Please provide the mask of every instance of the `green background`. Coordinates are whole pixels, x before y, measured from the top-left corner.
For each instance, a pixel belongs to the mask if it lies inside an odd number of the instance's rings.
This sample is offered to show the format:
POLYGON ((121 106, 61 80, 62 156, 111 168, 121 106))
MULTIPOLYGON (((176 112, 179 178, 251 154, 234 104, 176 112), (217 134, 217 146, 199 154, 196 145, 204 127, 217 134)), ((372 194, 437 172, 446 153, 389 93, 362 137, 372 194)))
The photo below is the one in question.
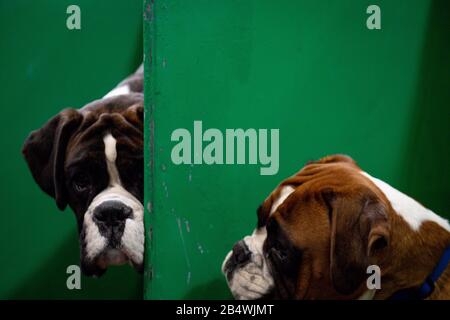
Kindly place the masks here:
POLYGON ((77 107, 102 96, 138 66, 142 56, 142 1, 0 0, 0 104, 3 122, 0 128, 1 165, 0 170, 0 193, 2 208, 0 215, 0 299, 47 298, 140 298, 143 290, 145 298, 230 298, 220 270, 222 260, 234 242, 250 232, 256 223, 255 209, 280 180, 297 171, 306 161, 336 152, 350 154, 367 171, 409 194, 441 215, 448 217, 449 148, 450 54, 450 2, 429 0, 401 1, 325 1, 207 0, 178 1, 156 0, 153 9, 148 0, 144 9, 146 79, 147 159, 146 192, 147 208, 152 209, 147 223, 147 267, 144 280, 128 267, 112 268, 100 279, 82 278, 82 290, 66 290, 66 266, 78 263, 79 252, 75 219, 70 210, 59 212, 52 199, 44 194, 33 181, 20 152, 25 137, 64 107, 77 107), (170 159, 170 134, 177 128, 192 128, 194 120, 202 120, 204 128, 280 128, 280 170, 276 176, 259 176, 259 165, 174 166, 170 159), (81 6, 82 31, 66 30, 66 9, 71 3, 81 6), (365 27, 368 4, 380 5, 382 13, 382 30, 369 30, 365 27))
POLYGON ((449 173, 450 31, 450 2, 425 0, 371 1, 286 1, 260 0, 248 1, 228 0, 218 1, 196 0, 188 1, 148 0, 144 12, 147 126, 147 206, 151 211, 147 224, 147 270, 145 274, 145 297, 150 299, 179 298, 226 298, 230 295, 220 271, 222 260, 235 241, 250 233, 256 224, 256 207, 280 181, 300 169, 306 161, 335 153, 350 154, 364 169, 417 199, 437 213, 448 217, 449 197, 448 189, 449 173), (280 170, 276 176, 259 176, 259 165, 175 166, 170 159, 172 131, 178 128, 193 129, 193 120, 202 120, 204 129, 217 128, 224 132, 226 128, 280 128, 280 170), (372 3, 381 7, 382 30, 366 29, 366 9, 372 3))
POLYGON ((0 174, 0 269, 0 299, 49 298, 142 298, 142 278, 129 266, 112 268, 101 279, 81 278, 82 289, 69 291, 66 287, 66 266, 79 263, 79 252, 75 218, 71 211, 59 212, 52 198, 44 194, 34 182, 21 155, 22 144, 29 132, 40 127, 51 117, 65 107, 80 107, 93 100, 101 97, 138 66, 142 58, 142 1, 80 0, 73 1, 63 0, 0 0, 0 105, 1 109, 0 142, 1 157, 0 174), (66 27, 66 7, 75 3, 81 7, 81 30, 70 31, 66 27))

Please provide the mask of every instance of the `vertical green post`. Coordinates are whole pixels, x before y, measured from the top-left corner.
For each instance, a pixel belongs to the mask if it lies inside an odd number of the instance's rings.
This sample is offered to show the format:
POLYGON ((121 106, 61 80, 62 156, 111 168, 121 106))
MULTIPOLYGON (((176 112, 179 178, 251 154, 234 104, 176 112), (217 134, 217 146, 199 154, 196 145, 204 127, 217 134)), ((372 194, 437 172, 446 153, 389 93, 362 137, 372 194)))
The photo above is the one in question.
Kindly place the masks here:
POLYGON ((145 99, 144 122, 144 158, 145 162, 144 173, 144 199, 145 219, 144 219, 146 234, 146 248, 145 253, 146 267, 144 271, 144 298, 148 297, 147 292, 152 292, 151 285, 153 284, 152 280, 153 274, 153 236, 154 215, 152 214, 153 198, 153 185, 154 133, 154 113, 154 93, 153 86, 154 68, 152 56, 155 45, 154 25, 153 0, 145 0, 143 3, 144 54, 144 95, 145 99))

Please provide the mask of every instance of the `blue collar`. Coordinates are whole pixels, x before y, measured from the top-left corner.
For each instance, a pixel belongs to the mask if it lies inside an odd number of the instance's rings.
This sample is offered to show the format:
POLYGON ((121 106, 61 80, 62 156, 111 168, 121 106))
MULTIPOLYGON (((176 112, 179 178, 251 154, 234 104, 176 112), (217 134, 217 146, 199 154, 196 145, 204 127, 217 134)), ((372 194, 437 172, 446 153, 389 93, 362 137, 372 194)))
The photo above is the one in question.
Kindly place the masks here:
POLYGON ((429 276, 428 276, 420 287, 410 288, 404 289, 397 292, 392 295, 388 300, 421 300, 425 299, 431 295, 435 288, 435 284, 439 278, 446 269, 450 261, 450 245, 445 250, 440 259, 437 265, 429 276))

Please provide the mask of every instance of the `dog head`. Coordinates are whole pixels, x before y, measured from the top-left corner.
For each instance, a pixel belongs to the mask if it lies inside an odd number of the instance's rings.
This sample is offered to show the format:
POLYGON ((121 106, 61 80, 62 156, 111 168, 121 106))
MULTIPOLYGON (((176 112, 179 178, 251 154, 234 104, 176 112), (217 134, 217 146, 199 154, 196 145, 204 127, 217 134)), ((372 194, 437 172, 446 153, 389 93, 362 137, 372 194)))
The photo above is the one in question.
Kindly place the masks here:
POLYGON ((142 271, 144 248, 143 201, 143 94, 133 93, 95 101, 80 109, 66 109, 51 119, 41 128, 31 133, 24 143, 23 153, 33 177, 42 190, 55 199, 58 208, 62 210, 68 205, 75 214, 78 226, 81 254, 81 268, 86 275, 99 276, 105 272, 108 266, 130 262, 137 270, 142 271))
POLYGON ((269 196, 258 209, 258 224, 253 234, 236 243, 221 267, 233 295, 239 299, 254 299, 267 297, 287 299, 344 299, 361 297, 366 292, 367 266, 375 264, 384 269, 390 253, 390 207, 383 195, 363 175, 353 160, 344 156, 331 156, 308 164, 296 175, 283 181, 269 196))

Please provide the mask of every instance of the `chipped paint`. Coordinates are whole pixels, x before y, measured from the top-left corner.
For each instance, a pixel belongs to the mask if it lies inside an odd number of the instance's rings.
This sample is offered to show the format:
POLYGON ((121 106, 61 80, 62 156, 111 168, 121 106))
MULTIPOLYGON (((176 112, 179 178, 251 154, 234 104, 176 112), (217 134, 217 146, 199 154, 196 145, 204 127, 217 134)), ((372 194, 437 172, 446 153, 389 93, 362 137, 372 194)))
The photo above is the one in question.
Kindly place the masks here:
POLYGON ((186 246, 185 240, 183 235, 181 223, 181 219, 179 218, 177 218, 178 229, 181 241, 185 258, 186 265, 189 271, 191 267, 191 266, 189 257, 186 246))
POLYGON ((191 276, 191 271, 188 271, 187 276, 187 284, 189 285, 190 284, 191 276))
POLYGON ((152 226, 149 226, 148 237, 148 238, 151 242, 153 238, 153 230, 152 226))
POLYGON ((166 199, 167 198, 169 197, 169 193, 167 185, 165 181, 163 181, 162 184, 165 195, 166 199))

